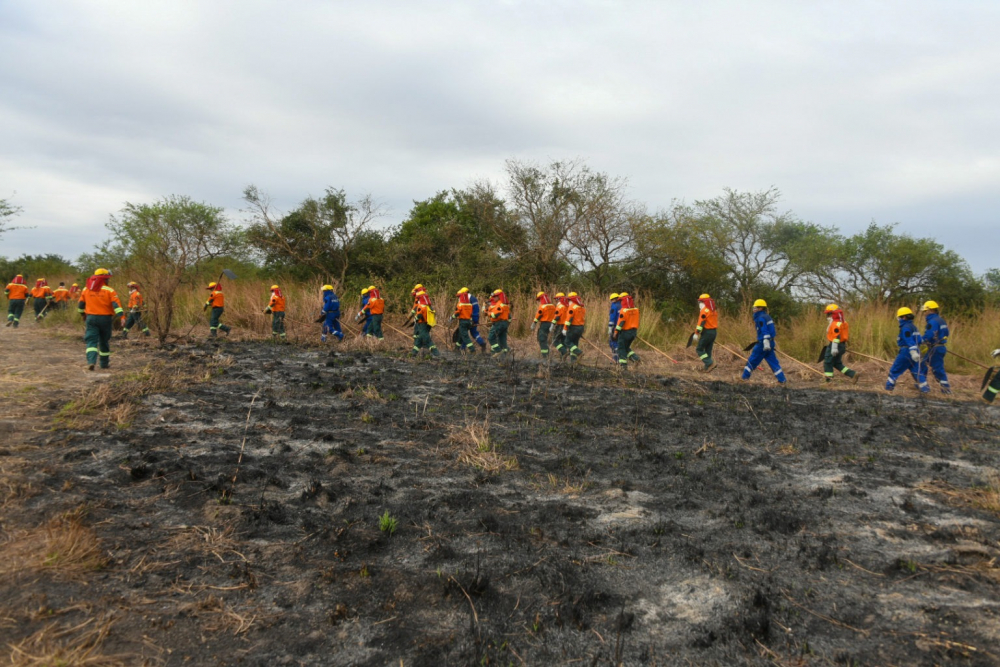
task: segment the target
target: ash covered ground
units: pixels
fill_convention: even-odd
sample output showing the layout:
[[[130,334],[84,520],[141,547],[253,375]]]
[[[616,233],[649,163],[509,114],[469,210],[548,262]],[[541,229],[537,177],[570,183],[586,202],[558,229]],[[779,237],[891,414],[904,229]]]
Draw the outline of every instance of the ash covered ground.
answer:
[[[103,569],[86,578],[11,577],[0,588],[8,609],[46,608],[70,625],[102,612],[115,617],[101,650],[151,664],[262,665],[867,665],[998,664],[1000,653],[1000,519],[984,502],[995,476],[999,427],[995,409],[928,399],[627,374],[556,365],[548,373],[530,361],[475,358],[417,362],[393,355],[230,342],[187,350],[188,364],[230,359],[219,377],[181,392],[146,397],[139,417],[128,429],[39,435],[34,442],[32,483],[51,492],[28,499],[18,511],[28,517],[86,505],[86,519],[108,556]],[[2,629],[12,644],[32,629],[16,621]]]

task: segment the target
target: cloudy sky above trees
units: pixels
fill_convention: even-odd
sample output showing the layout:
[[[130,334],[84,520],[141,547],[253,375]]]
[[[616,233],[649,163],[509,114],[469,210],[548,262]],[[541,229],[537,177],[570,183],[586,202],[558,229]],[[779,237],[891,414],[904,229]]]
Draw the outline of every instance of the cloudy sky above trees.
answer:
[[[413,202],[481,178],[501,179],[504,160],[582,159],[593,169],[628,178],[632,196],[655,210],[681,200],[715,197],[726,187],[752,191],[777,185],[786,207],[805,220],[858,232],[872,219],[918,236],[932,235],[967,258],[977,273],[1000,263],[996,256],[1000,190],[1000,3],[992,2],[464,2],[337,2],[0,0],[0,195],[24,209],[15,223],[37,228],[11,232],[0,243],[0,256],[54,252],[73,258],[104,237],[104,222],[127,201],[139,203],[179,193],[238,212],[243,187],[253,182],[286,209],[329,186],[344,188],[352,199],[370,191],[392,210],[388,222],[402,221]]]

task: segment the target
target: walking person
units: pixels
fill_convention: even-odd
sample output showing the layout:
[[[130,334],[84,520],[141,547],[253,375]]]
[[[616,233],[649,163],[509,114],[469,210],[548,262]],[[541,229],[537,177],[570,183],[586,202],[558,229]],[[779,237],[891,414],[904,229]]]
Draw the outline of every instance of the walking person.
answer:
[[[984,391],[982,398],[988,403],[992,403],[999,392],[1000,394],[1000,373],[994,373],[990,382]],[[1000,358],[1000,348],[992,350],[994,351],[990,354],[994,358]]]
[[[889,370],[885,390],[890,392],[894,390],[898,378],[907,371],[911,374],[919,390],[923,393],[928,393],[930,389],[925,378],[921,377],[920,370],[921,355],[919,350],[920,340],[920,334],[914,322],[915,315],[909,307],[902,307],[897,310],[897,317],[899,328],[897,339],[898,353]]]
[[[703,364],[702,372],[707,373],[717,367],[712,355],[717,336],[718,316],[716,304],[709,294],[704,293],[699,296],[698,303],[699,313],[697,326],[691,341],[697,343],[696,352]]]
[[[849,335],[849,327],[839,306],[835,304],[828,304],[825,309],[828,325],[826,335],[827,343],[824,349],[824,374],[825,382],[831,383],[835,369],[839,371],[853,382],[857,383],[860,373],[843,364],[842,358],[847,346]]]
[[[108,284],[112,274],[106,269],[99,267],[87,281],[85,288],[81,291],[77,310],[86,323],[85,335],[87,364],[91,372],[97,364],[103,369],[109,368],[111,354],[110,343],[112,335],[113,316],[122,316],[124,311],[117,293]]]
[[[753,347],[741,377],[745,381],[750,379],[752,373],[762,361],[766,360],[779,384],[786,384],[786,378],[776,354],[776,329],[773,321],[769,314],[766,301],[758,298],[753,305],[753,319],[757,336],[757,342]]]
[[[374,337],[380,341],[384,339],[382,324],[384,313],[384,301],[380,295],[380,291],[374,286],[367,287],[367,301],[362,308],[355,320],[356,322],[362,318],[370,319],[367,332],[365,335]]]
[[[30,293],[34,309],[36,321],[43,319],[46,313],[46,309],[51,303],[54,297],[51,289],[44,278],[39,278]]]
[[[127,285],[129,291],[128,310],[127,318],[123,327],[121,335],[122,339],[127,339],[130,329],[135,326],[141,327],[141,331],[146,337],[150,336],[150,331],[143,318],[142,313],[144,305],[144,298],[139,289],[138,283],[130,282]]]
[[[492,355],[505,354],[509,353],[508,340],[508,332],[510,317],[510,306],[503,301],[503,292],[498,289],[491,294],[488,314],[491,324],[488,336]]]
[[[556,307],[544,291],[540,291],[535,295],[539,305],[537,313],[531,326],[532,332],[537,328],[537,333],[536,337],[543,360],[548,360],[549,351],[548,338],[551,331],[556,312]]]
[[[555,295],[556,303],[555,314],[553,318],[553,329],[555,333],[552,340],[552,346],[560,353],[560,360],[568,354],[569,350],[565,343],[565,336],[564,325],[566,320],[568,307],[568,301],[564,293],[559,292]]]
[[[19,274],[13,278],[11,282],[5,287],[5,294],[8,300],[8,313],[6,326],[17,328],[21,317],[22,317],[29,290],[25,283],[23,276]]]
[[[57,288],[53,292],[53,307],[57,308],[61,310],[65,310],[71,297],[69,290],[65,286],[64,282],[60,282]]]
[[[639,357],[631,348],[638,335],[638,329],[640,322],[640,311],[635,305],[634,298],[627,293],[621,293],[619,297],[620,306],[619,311],[619,317],[615,327],[614,335],[617,345],[617,351],[616,355],[620,369],[626,369],[629,363],[636,363],[640,361]]]
[[[456,294],[458,301],[454,312],[449,321],[458,319],[458,326],[455,333],[455,345],[459,352],[463,353],[465,352],[474,353],[475,347],[470,334],[472,322],[473,307],[469,297],[469,291],[467,287],[462,287]]]
[[[286,302],[279,285],[275,284],[270,287],[270,299],[264,313],[272,315],[272,340],[286,340],[285,318]]]
[[[323,302],[321,308],[321,314],[317,322],[322,322],[321,337],[321,342],[326,342],[328,335],[332,334],[336,338],[338,342],[342,342],[344,337],[341,327],[340,320],[340,301],[336,294],[332,285],[327,284],[322,287]]]
[[[434,316],[428,299],[426,303],[421,300],[415,304],[412,313],[414,324],[413,337],[414,343],[409,356],[417,357],[423,349],[427,349],[432,357],[437,358],[440,354],[434,343],[432,335],[432,329],[434,321]],[[422,289],[415,296],[426,296]]]
[[[608,344],[611,349],[613,359],[616,363],[619,360],[618,353],[619,342],[616,333],[621,307],[621,296],[617,293],[612,293],[609,298],[610,303],[609,310],[607,332],[608,330]]]
[[[481,315],[481,310],[480,303],[476,296],[470,293],[469,300],[472,306],[472,314],[470,330],[470,337],[477,343],[484,354],[487,350],[487,343],[483,338],[479,330]]]
[[[952,394],[951,389],[944,366],[944,362],[947,351],[947,344],[949,336],[949,329],[947,323],[939,314],[939,306],[936,301],[930,300],[923,304],[921,311],[926,313],[925,318],[925,331],[921,342],[928,347],[919,371],[922,381],[926,382],[928,368],[939,384],[942,394]]]
[[[567,309],[563,327],[565,346],[568,350],[571,362],[576,362],[583,354],[583,350],[578,346],[585,329],[586,310],[579,295],[575,292],[571,292],[567,297]]]
[[[225,297],[220,284],[213,281],[208,284],[207,289],[211,293],[204,305],[203,310],[210,310],[210,329],[209,336],[213,338],[217,337],[217,332],[221,330],[227,337],[231,331],[231,328],[220,321],[225,309]]]

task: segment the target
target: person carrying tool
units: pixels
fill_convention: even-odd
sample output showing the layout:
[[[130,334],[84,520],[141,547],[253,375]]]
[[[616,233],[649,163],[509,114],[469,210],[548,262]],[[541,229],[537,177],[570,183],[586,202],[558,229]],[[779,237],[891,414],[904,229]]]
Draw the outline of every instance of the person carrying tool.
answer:
[[[332,333],[338,342],[342,342],[344,337],[339,320],[340,316],[340,303],[339,299],[335,293],[332,285],[326,284],[321,287],[323,299],[320,317],[315,321],[318,323],[322,322],[321,337],[321,342],[326,342],[328,335]]]
[[[225,298],[220,284],[214,281],[209,283],[206,289],[210,291],[210,295],[203,307],[203,311],[211,308],[210,317],[210,337],[217,337],[217,332],[220,330],[228,336],[231,331],[230,327],[220,322],[225,306]]]
[[[40,278],[36,281],[36,285],[31,290],[30,294],[32,298],[36,321],[42,319],[45,315],[46,309],[53,299],[53,293],[51,289],[44,278]]]
[[[565,343],[565,339],[564,326],[566,321],[568,306],[568,301],[564,293],[559,292],[555,295],[556,303],[555,313],[553,319],[553,325],[554,335],[552,341],[552,345],[560,354],[560,359],[564,358],[569,352],[569,350]]]
[[[552,324],[556,314],[556,307],[544,291],[541,291],[536,294],[536,299],[539,304],[538,310],[531,326],[533,332],[537,327],[537,340],[540,350],[543,359],[547,360],[549,352],[548,337],[553,325]]]
[[[25,283],[23,276],[19,274],[6,286],[5,293],[8,300],[8,313],[6,326],[17,328],[21,317],[23,313],[29,290]]]
[[[368,326],[368,332],[364,335],[375,337],[380,341],[384,339],[382,324],[385,306],[379,290],[374,286],[367,287],[367,301],[362,308],[355,319],[356,322],[363,318],[370,318],[370,322]]]
[[[982,396],[987,403],[992,403],[999,392],[1000,394],[1000,373],[994,373],[990,382],[986,388]],[[993,350],[991,354],[992,358],[1000,358],[1000,348]]]
[[[368,293],[369,291],[367,287],[366,287],[361,289],[360,293],[361,301],[361,306],[362,312],[367,305],[369,298]],[[369,333],[371,318],[369,314],[365,319],[361,331],[361,336],[366,338]]]
[[[607,329],[608,333],[608,344],[612,351],[613,360],[618,362],[618,337],[616,334],[616,328],[618,323],[621,306],[621,298],[619,293],[612,293],[609,298],[610,303]]]
[[[766,301],[758,298],[753,305],[753,319],[757,335],[757,343],[753,347],[747,363],[742,373],[741,379],[745,381],[750,379],[752,372],[758,367],[761,362],[766,360],[774,374],[779,384],[785,384],[786,379],[776,354],[776,329],[773,321],[769,314]]]
[[[825,382],[832,382],[835,369],[839,371],[853,382],[857,383],[860,373],[844,365],[842,359],[849,337],[849,327],[844,318],[844,313],[837,304],[828,304],[825,309],[828,325],[826,336],[828,342],[824,349],[823,359],[824,363],[824,374]]]
[[[922,380],[926,382],[927,366],[939,384],[943,394],[952,394],[951,389],[944,366],[944,360],[947,353],[947,343],[949,335],[949,329],[947,323],[939,314],[939,307],[936,301],[930,300],[923,304],[921,311],[926,313],[925,318],[925,331],[921,341],[927,348],[923,361],[925,365],[921,365],[920,369]]]
[[[286,340],[285,320],[286,302],[279,285],[275,284],[270,287],[271,294],[268,305],[263,313],[272,315],[272,340]]]
[[[144,306],[144,298],[139,289],[138,283],[130,281],[127,285],[129,292],[128,309],[129,309],[127,318],[123,327],[121,335],[122,339],[127,339],[130,329],[134,326],[140,326],[142,332],[146,337],[150,336],[150,330],[146,325],[142,317],[142,310]]]
[[[492,355],[505,354],[509,352],[508,342],[507,338],[510,318],[510,306],[502,301],[503,292],[498,289],[491,294],[488,314],[491,324],[488,336],[491,347]]]
[[[635,363],[640,361],[639,357],[631,348],[638,335],[638,330],[640,318],[640,311],[635,305],[633,297],[627,293],[620,293],[619,298],[620,302],[619,317],[615,327],[614,336],[617,343],[617,357],[620,368],[625,369],[630,362]]]
[[[479,328],[481,313],[480,303],[475,295],[470,293],[469,298],[472,308],[472,314],[470,330],[470,335],[475,342],[479,345],[481,350],[485,353],[487,349],[487,344],[480,333]]]
[[[429,303],[424,303],[419,300],[421,296],[426,297],[426,293],[421,289],[414,296],[419,298],[411,313],[413,318],[414,324],[413,338],[414,342],[410,357],[417,357],[421,349],[428,349],[432,357],[436,358],[440,356],[432,337],[432,328],[434,320],[434,315]]]
[[[567,297],[567,310],[563,325],[564,345],[568,350],[571,362],[576,362],[584,351],[578,346],[585,328],[586,310],[579,295],[575,292],[571,292]]]
[[[715,302],[706,292],[699,296],[698,303],[699,310],[698,323],[692,337],[692,342],[697,344],[696,351],[703,364],[702,372],[707,373],[716,367],[712,354],[717,335],[718,319],[718,314]]]
[[[470,334],[472,320],[473,308],[469,296],[469,291],[467,287],[462,287],[456,294],[458,301],[454,312],[449,321],[458,318],[458,327],[456,331],[455,345],[459,352],[474,352],[475,345],[472,340]]]
[[[898,353],[889,370],[885,390],[890,392],[894,390],[898,378],[905,372],[909,371],[921,392],[926,394],[930,390],[925,378],[921,378],[920,367],[921,356],[919,351],[920,335],[914,321],[915,315],[909,307],[902,307],[897,310],[897,316],[899,327],[899,333],[897,339]]]
[[[85,336],[87,361],[89,370],[93,371],[98,363],[102,369],[110,368],[111,344],[113,316],[121,316],[123,312],[118,295],[108,284],[112,274],[106,269],[99,267],[87,281],[85,288],[81,291],[78,303],[78,311],[86,324]]]
[[[53,292],[53,305],[61,310],[65,310],[70,299],[70,292],[65,286],[64,282],[60,282],[58,287]]]

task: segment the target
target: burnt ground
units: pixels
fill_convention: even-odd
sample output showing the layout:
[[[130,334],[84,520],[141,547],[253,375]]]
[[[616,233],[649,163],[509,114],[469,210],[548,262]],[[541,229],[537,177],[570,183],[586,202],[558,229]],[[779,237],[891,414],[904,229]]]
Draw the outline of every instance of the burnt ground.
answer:
[[[222,364],[212,381],[147,397],[129,426],[41,431],[0,453],[29,462],[21,486],[5,494],[3,560],[19,566],[0,571],[0,633],[12,649],[10,660],[71,644],[108,664],[217,665],[867,665],[1000,664],[1000,523],[996,475],[998,411],[966,403],[866,393],[740,384],[556,366],[546,375],[531,360],[497,364],[482,358],[416,362],[388,354],[228,342],[175,352],[172,361],[194,366]],[[93,556],[60,571],[53,535],[69,524],[94,543]],[[36,563],[23,543],[34,534],[44,545]]]

